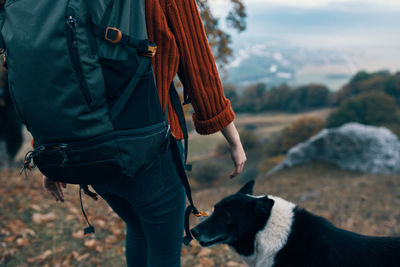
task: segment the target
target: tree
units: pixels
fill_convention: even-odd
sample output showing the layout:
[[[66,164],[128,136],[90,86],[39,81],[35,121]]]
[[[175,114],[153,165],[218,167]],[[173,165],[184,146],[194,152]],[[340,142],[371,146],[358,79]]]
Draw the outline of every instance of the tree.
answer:
[[[225,84],[224,87],[224,92],[225,96],[229,99],[233,108],[235,109],[238,103],[239,97],[236,90],[235,86],[232,84]]]
[[[291,101],[292,93],[292,89],[286,84],[282,84],[277,87],[272,88],[266,92],[265,93],[262,98],[262,110],[286,110],[289,102]]]
[[[353,97],[366,92],[380,92],[385,93],[395,98],[398,105],[400,105],[400,74],[399,72],[392,75],[389,71],[380,71],[373,73],[368,73],[364,71],[360,71],[351,79],[349,83],[345,85],[333,95],[332,101],[334,105],[340,105],[346,100]]]
[[[196,0],[198,5],[201,17],[202,17],[205,28],[205,30],[209,43],[213,51],[214,57],[219,67],[223,69],[224,65],[228,63],[232,56],[232,50],[230,44],[232,43],[231,36],[227,33],[220,29],[219,19],[215,18],[212,13],[209,4],[209,0]],[[246,19],[247,15],[245,7],[242,0],[224,0],[230,3],[232,7],[228,14],[226,18],[227,26],[240,32],[246,30]]]
[[[243,112],[260,112],[262,107],[262,100],[263,96],[267,89],[267,88],[266,84],[262,83],[258,83],[258,84],[248,86],[244,91],[238,102],[237,110]]]
[[[337,127],[349,122],[357,122],[369,125],[382,125],[386,123],[398,123],[399,121],[398,115],[399,111],[399,107],[397,106],[393,97],[381,92],[366,92],[347,100],[334,112],[327,118],[327,127]]]

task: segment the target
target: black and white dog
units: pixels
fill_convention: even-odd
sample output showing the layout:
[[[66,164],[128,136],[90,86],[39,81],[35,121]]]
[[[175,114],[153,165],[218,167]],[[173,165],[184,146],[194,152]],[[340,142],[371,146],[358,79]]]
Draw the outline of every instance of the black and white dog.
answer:
[[[213,214],[207,219],[192,229],[193,236],[199,241],[202,246],[209,246],[223,243],[227,244],[243,257],[245,262],[252,267],[297,267],[301,266],[316,267],[366,267],[370,266],[393,267],[400,267],[400,237],[376,237],[364,236],[335,227],[325,219],[314,215],[279,197],[267,196],[253,196],[254,181],[248,183],[238,192],[223,199],[215,205]]]

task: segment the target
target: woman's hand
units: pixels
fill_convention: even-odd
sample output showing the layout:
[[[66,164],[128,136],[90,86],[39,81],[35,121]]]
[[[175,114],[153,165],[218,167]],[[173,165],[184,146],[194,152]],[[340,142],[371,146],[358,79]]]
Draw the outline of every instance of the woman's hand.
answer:
[[[233,122],[227,126],[223,129],[221,131],[224,136],[228,142],[228,147],[233,161],[235,166],[235,170],[230,174],[230,178],[233,178],[241,173],[243,169],[244,165],[247,160],[247,158],[241,142],[240,137],[236,128]]]
[[[45,190],[53,195],[56,201],[59,201],[64,202],[64,198],[63,189],[61,188],[66,188],[66,184],[64,183],[59,182],[55,182],[43,175],[43,187]]]

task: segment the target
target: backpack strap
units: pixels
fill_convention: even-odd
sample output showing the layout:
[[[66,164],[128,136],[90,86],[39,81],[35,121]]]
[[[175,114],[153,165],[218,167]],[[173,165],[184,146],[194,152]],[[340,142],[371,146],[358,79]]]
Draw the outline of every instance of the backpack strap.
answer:
[[[180,154],[180,152],[175,138],[170,133],[169,138],[169,142],[173,159],[180,179],[185,189],[188,201],[190,205],[186,208],[184,220],[185,237],[183,238],[183,242],[187,247],[193,239],[193,237],[190,231],[190,214],[193,214],[198,217],[203,216],[209,216],[205,212],[199,211],[195,206],[193,202],[190,185],[184,167]]]
[[[114,105],[110,108],[110,115],[113,121],[117,118],[124,108],[129,100],[131,95],[132,95],[136,88],[138,83],[148,67],[151,66],[151,58],[143,57],[139,57],[138,67],[135,73],[132,77],[125,89],[121,95],[116,101]]]
[[[105,40],[115,44],[127,45],[138,49],[138,53],[144,56],[151,57],[155,56],[157,46],[153,43],[146,39],[138,39],[131,36],[125,34],[121,32],[118,28],[99,25],[92,23],[92,31],[94,35]]]
[[[168,139],[167,146],[169,145],[173,160],[177,170],[179,178],[185,189],[186,195],[190,205],[186,208],[184,218],[184,224],[185,236],[182,241],[183,241],[184,245],[189,246],[191,241],[194,240],[190,230],[190,215],[193,214],[198,217],[209,216],[204,212],[198,210],[195,206],[192,197],[191,188],[185,171],[187,154],[187,141],[188,137],[186,124],[182,107],[180,103],[180,100],[175,88],[175,87],[172,81],[169,92],[173,106],[178,115],[181,126],[184,133],[185,141],[185,158],[182,162],[181,153],[177,145],[177,141],[170,131]],[[164,115],[165,113],[166,117],[168,113],[168,95],[167,97],[167,102]]]
[[[191,171],[192,167],[191,165],[186,165],[188,154],[188,131],[185,118],[184,116],[184,112],[181,105],[179,96],[177,92],[173,82],[172,81],[169,91],[169,93],[172,105],[178,117],[179,123],[181,127],[183,133],[184,139],[184,153],[185,155],[184,160],[184,164],[185,170],[190,171]]]

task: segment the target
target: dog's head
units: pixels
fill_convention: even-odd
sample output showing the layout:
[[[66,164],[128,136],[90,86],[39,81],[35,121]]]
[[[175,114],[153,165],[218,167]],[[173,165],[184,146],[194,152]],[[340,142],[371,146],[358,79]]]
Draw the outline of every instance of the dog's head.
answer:
[[[270,216],[274,201],[267,196],[263,197],[256,197],[252,196],[253,192],[254,182],[253,180],[242,187],[237,193],[224,198],[214,206],[214,211],[210,217],[191,230],[193,236],[199,241],[202,246],[210,246],[223,243],[236,247],[238,243],[242,246],[246,243],[253,244],[256,233],[264,227]]]

